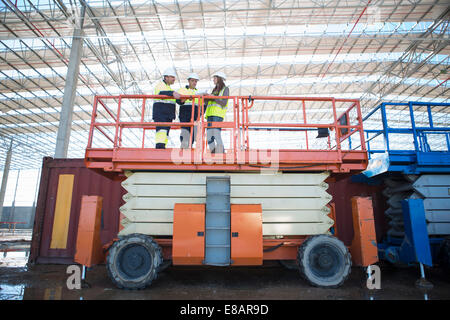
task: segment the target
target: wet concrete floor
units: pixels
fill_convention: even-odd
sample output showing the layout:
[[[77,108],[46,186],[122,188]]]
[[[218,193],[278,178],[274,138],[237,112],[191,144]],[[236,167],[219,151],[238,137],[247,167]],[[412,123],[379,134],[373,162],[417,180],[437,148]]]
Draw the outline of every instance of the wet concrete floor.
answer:
[[[16,252],[0,253],[0,300],[161,300],[275,300],[420,300],[450,300],[450,276],[443,273],[440,268],[426,268],[427,279],[435,286],[430,290],[425,291],[414,286],[420,274],[417,267],[401,268],[381,264],[381,290],[367,290],[365,271],[361,268],[354,267],[350,276],[341,288],[334,289],[325,289],[312,287],[300,277],[298,271],[288,269],[275,262],[268,262],[262,267],[237,267],[233,268],[207,267],[168,267],[151,286],[143,290],[132,291],[117,289],[109,279],[105,265],[96,266],[86,272],[86,280],[91,287],[87,288],[68,290],[67,285],[67,265],[38,265],[26,266],[27,252]],[[4,263],[13,259],[14,263]]]

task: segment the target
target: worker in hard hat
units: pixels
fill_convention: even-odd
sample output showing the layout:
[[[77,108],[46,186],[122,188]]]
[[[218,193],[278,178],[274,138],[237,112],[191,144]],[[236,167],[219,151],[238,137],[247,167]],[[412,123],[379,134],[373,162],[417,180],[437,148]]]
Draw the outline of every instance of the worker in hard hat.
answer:
[[[227,109],[228,103],[228,99],[205,99],[206,107],[205,117],[208,122],[208,127],[212,126],[211,122],[221,122],[224,120]],[[207,140],[209,148],[212,153],[224,153],[224,147],[223,142],[221,136],[221,128],[207,128]],[[229,96],[229,88],[225,85],[226,75],[222,72],[216,72],[213,76],[213,80],[215,86],[211,94],[215,96]]]
[[[176,103],[180,104],[179,115],[179,122],[191,122],[192,116],[192,99],[178,99]],[[197,84],[200,79],[196,73],[191,73],[187,78],[189,84],[177,91],[180,95],[190,96],[197,95]],[[191,132],[191,127],[182,127],[180,137],[181,144],[181,148],[189,148],[189,140]],[[195,98],[194,101],[195,106],[194,111],[193,121],[197,121],[199,112],[198,107],[198,98]],[[192,145],[195,141],[195,137],[197,132],[195,125],[194,128],[192,138]]]
[[[153,113],[152,117],[155,122],[172,122],[176,117],[176,99],[180,99],[180,94],[175,91],[170,87],[175,83],[176,73],[175,68],[167,68],[162,75],[163,79],[156,86],[154,90],[154,95],[164,95],[172,97],[174,99],[155,99],[153,106]],[[157,125],[156,130],[155,141],[157,149],[165,149],[167,144],[170,127],[158,127]]]

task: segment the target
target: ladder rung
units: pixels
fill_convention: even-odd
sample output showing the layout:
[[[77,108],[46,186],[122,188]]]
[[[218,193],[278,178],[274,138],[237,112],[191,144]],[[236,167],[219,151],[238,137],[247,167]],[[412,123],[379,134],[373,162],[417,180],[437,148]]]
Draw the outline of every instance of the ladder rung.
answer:
[[[213,230],[230,230],[230,227],[207,227],[204,229]]]
[[[229,196],[230,194],[230,192],[207,192],[207,196],[212,196],[210,195],[217,196],[215,195],[225,196]]]
[[[231,264],[229,263],[223,263],[209,262],[206,261],[202,262],[206,265],[215,266],[228,266]]]
[[[208,209],[207,208],[206,213],[229,213],[230,211],[231,210],[223,209]]]
[[[210,248],[228,248],[231,246],[229,245],[207,245],[209,244],[205,245],[205,247]]]

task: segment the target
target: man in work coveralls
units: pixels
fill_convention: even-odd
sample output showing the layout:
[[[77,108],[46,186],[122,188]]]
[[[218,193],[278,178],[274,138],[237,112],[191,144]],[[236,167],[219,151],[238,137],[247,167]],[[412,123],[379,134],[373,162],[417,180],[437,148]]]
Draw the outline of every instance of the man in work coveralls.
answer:
[[[154,91],[154,95],[164,95],[172,97],[174,99],[154,99],[152,119],[156,122],[172,122],[176,116],[176,99],[180,99],[180,94],[175,91],[170,87],[175,83],[176,72],[174,68],[167,68],[163,74],[163,80],[157,84]],[[156,149],[165,149],[167,144],[170,127],[161,126],[157,126],[155,138]]]
[[[199,112],[198,105],[199,103],[198,98],[195,98],[194,105],[195,103],[194,111],[194,115],[192,119],[192,99],[182,100],[178,99],[177,103],[181,105],[179,112],[179,122],[191,122],[191,119],[196,122],[198,120]],[[188,96],[191,95],[198,95],[196,86],[199,80],[199,76],[195,73],[191,73],[188,77],[188,85],[185,87],[178,90],[179,94]],[[181,148],[185,149],[189,147],[189,140],[191,131],[191,127],[182,127],[181,130],[180,140],[181,142]],[[194,128],[192,138],[192,145],[195,141],[196,133],[197,133],[197,129],[194,125]]]

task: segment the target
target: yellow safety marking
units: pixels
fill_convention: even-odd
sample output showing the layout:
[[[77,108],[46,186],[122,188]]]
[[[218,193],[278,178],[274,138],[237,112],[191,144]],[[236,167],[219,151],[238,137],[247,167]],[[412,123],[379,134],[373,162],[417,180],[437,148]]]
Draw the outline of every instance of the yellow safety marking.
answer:
[[[54,217],[52,235],[50,249],[65,249],[67,246],[67,241],[69,224],[71,207],[74,178],[74,175],[62,174],[59,178]]]

